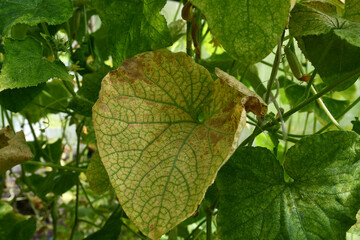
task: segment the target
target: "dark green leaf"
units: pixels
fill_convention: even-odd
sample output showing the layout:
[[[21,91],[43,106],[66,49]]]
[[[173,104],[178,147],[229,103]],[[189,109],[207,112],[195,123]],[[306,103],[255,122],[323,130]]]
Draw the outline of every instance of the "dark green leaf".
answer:
[[[49,144],[47,144],[45,148],[43,150],[48,158],[47,160],[52,162],[56,164],[57,164],[60,162],[61,156],[63,152],[62,139],[58,139],[56,142]]]
[[[98,98],[102,80],[105,76],[111,69],[110,68],[106,66],[102,66],[98,71],[88,74],[84,75],[83,78],[83,83],[78,92],[79,95],[85,98],[94,103],[96,102]]]
[[[106,222],[104,226],[98,231],[92,234],[83,240],[117,240],[119,236],[123,223],[121,219],[123,214],[121,209],[116,209]]]
[[[72,14],[73,9],[71,0],[42,0],[38,1],[30,0],[23,0],[19,1],[0,1],[0,33],[6,35],[10,30],[12,26],[18,23],[24,23],[33,26],[39,23],[46,22],[51,25],[59,24],[68,20]]]
[[[311,62],[315,67],[325,83],[330,84],[349,73],[360,67],[359,63],[360,61],[360,23],[351,22],[339,17],[330,16],[311,7],[300,4],[296,4],[291,14],[290,29],[290,33],[298,39],[299,46],[304,54]],[[359,76],[354,76],[352,79],[337,87],[336,90],[343,90],[351,86]]]
[[[35,86],[41,83],[45,82],[51,78],[56,77],[66,80],[72,79],[63,63],[57,60],[51,62],[45,59],[42,54],[43,53],[43,49],[40,43],[30,37],[24,40],[17,40],[5,39],[5,58],[0,77],[0,91],[7,89]]]
[[[358,117],[356,117],[355,120],[354,120],[350,122],[354,125],[353,126],[352,130],[360,135],[360,122]]]
[[[131,57],[138,53],[150,50],[160,49],[168,46],[172,44],[170,33],[164,17],[158,13],[164,6],[167,1],[163,0],[152,1],[150,0],[135,0],[131,1],[123,0],[92,0],[93,5],[98,12],[102,22],[102,28],[105,28],[108,32],[107,36],[110,43],[111,53],[115,66],[120,65],[123,60]]]
[[[284,166],[287,173],[294,181],[284,181],[284,170],[277,159],[268,149],[251,147],[239,148],[219,173],[217,181],[220,194],[220,201],[219,212],[217,220],[219,233],[222,239],[312,239],[336,240],[345,238],[345,233],[355,221],[355,216],[360,206],[360,185],[358,180],[360,176],[360,136],[352,132],[336,131],[304,138],[288,150]]]
[[[0,93],[0,105],[5,108],[13,112],[18,112],[22,110],[27,105],[44,89],[45,84],[40,84],[40,85],[32,87],[15,89],[8,89],[1,92]]]
[[[68,100],[71,96],[63,84],[60,80],[55,79],[46,84],[42,92],[30,103],[21,111],[21,114],[29,118],[30,122],[35,123],[39,121],[43,117],[50,113],[58,113],[64,111],[68,105]]]
[[[55,175],[54,182],[54,186],[52,190],[56,195],[60,195],[64,193],[70,189],[77,183],[78,179],[78,174],[73,173],[71,172],[59,171],[59,172],[56,177]]]
[[[266,0],[248,1],[218,0],[191,0],[191,2],[203,12],[209,24],[210,29],[212,30],[216,38],[230,55],[245,64],[252,64],[258,62],[269,54],[278,42],[287,22],[289,14],[290,2],[282,0],[274,0],[270,1]]]
[[[19,214],[14,213],[12,207],[6,203],[0,202],[0,240],[7,240],[12,239],[16,240],[18,239],[25,240],[29,240],[35,232],[36,228],[36,221],[32,218],[28,218]]]
[[[100,157],[98,152],[96,152],[91,159],[90,164],[89,164],[86,172],[86,176],[89,182],[90,186],[91,189],[97,194],[101,194],[110,189],[111,189],[111,185],[107,173],[103,164],[101,161]]]

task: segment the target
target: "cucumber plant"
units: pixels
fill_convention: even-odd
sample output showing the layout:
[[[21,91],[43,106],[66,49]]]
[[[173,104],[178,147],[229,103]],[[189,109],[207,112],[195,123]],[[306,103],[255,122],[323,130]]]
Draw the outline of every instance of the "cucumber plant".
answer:
[[[0,6],[0,239],[208,239],[343,239],[357,236],[356,214],[360,208],[360,140],[359,131],[360,21],[360,0],[329,1],[258,0],[254,1],[206,0],[153,1],[143,0],[73,0],[11,1],[1,0]]]

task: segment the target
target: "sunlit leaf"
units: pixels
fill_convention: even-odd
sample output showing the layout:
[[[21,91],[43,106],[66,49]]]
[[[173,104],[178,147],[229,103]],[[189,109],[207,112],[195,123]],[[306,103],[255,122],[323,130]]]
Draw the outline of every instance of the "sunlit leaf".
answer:
[[[203,197],[208,186],[213,182],[217,172],[234,151],[246,117],[243,105],[246,95],[257,99],[259,111],[264,114],[267,108],[263,101],[234,78],[218,69],[217,74],[222,79],[212,80],[208,71],[196,63],[184,53],[175,54],[165,50],[138,54],[131,59],[124,61],[120,68],[109,73],[103,80],[99,99],[93,108],[93,119],[100,155],[122,207],[129,217],[140,229],[145,234],[153,239],[157,239],[195,212]]]
[[[33,26],[39,23],[46,22],[49,24],[53,25],[62,23],[68,20],[71,16],[73,11],[72,2],[69,0],[44,0],[36,1],[32,0],[10,1],[5,0],[0,2],[0,32],[4,35],[9,32],[12,26],[19,23],[24,23]]]
[[[7,89],[11,89],[24,87],[35,86],[48,80],[53,77],[57,77],[64,80],[72,79],[63,63],[58,60],[51,62],[44,58],[43,57],[43,49],[40,43],[30,37],[24,40],[17,40],[5,39],[5,59],[1,70],[0,79],[0,91]]]
[[[245,1],[221,0],[190,0],[194,5],[200,9],[205,16],[210,28],[217,39],[231,56],[245,64],[252,64],[258,62],[269,54],[276,45],[288,21],[290,6],[290,1],[284,0],[267,0]]]
[[[102,22],[102,26],[101,29],[106,30],[107,35],[103,35],[109,37],[103,40],[105,41],[109,40],[109,45],[114,64],[116,66],[120,65],[123,59],[133,56],[138,53],[150,50],[153,50],[170,46],[172,42],[169,29],[168,29],[165,18],[159,12],[164,6],[166,2],[165,0],[159,0],[155,1],[149,0],[134,0],[130,1],[126,0],[91,0],[92,3],[98,12]]]

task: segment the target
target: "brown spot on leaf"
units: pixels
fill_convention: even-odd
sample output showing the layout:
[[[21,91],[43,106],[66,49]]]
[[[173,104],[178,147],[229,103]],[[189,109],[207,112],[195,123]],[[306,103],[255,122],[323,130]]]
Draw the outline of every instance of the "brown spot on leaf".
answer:
[[[260,116],[264,116],[264,114],[262,110],[262,105],[259,100],[259,99],[255,97],[249,96],[247,101],[246,102],[244,106],[246,111],[249,112],[253,112],[255,115]]]
[[[223,136],[215,132],[210,132],[210,140],[211,146],[215,146],[223,137]]]

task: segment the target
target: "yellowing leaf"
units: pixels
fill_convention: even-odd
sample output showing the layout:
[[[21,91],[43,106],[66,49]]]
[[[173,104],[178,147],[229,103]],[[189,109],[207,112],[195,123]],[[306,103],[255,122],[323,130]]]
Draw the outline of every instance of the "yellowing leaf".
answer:
[[[208,71],[183,53],[172,53],[166,50],[161,50],[139,54],[123,62],[119,69],[111,72],[103,79],[98,101],[93,108],[93,121],[100,155],[122,207],[131,220],[138,226],[143,233],[153,239],[157,239],[195,212],[207,189],[213,182],[219,169],[228,159],[235,150],[246,116],[243,105],[246,101],[244,89],[240,87],[241,92],[228,84],[236,85],[237,80],[218,70],[217,72],[221,79],[213,81]]]
[[[0,130],[0,174],[11,168],[16,165],[24,162],[34,157],[29,147],[26,143],[25,137],[23,132],[21,131],[14,134],[9,126],[5,128]]]

